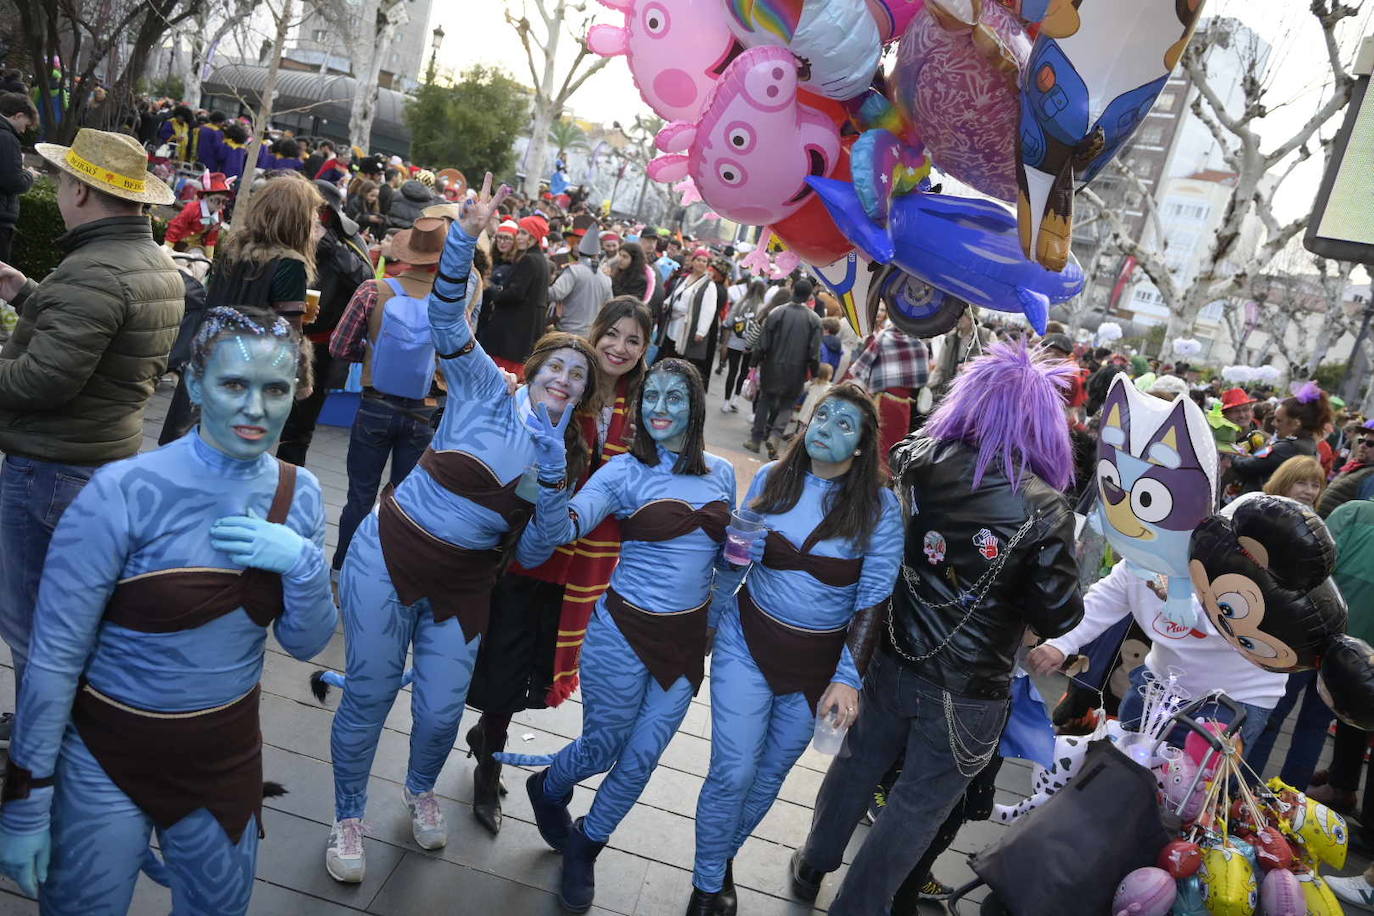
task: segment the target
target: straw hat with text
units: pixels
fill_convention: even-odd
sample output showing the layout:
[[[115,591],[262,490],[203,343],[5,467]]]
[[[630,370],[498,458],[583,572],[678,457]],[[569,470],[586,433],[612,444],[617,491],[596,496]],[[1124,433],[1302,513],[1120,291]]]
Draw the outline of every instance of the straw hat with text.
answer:
[[[172,189],[147,169],[147,152],[132,136],[82,127],[71,147],[48,143],[36,143],[35,150],[49,163],[93,188],[119,198],[140,203],[169,205],[175,202],[176,197]]]

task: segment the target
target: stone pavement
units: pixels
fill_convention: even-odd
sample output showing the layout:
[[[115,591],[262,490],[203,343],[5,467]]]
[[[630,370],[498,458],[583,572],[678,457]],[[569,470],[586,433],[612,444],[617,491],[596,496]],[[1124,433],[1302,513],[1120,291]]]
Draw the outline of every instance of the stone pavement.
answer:
[[[446,849],[424,852],[413,841],[401,797],[410,728],[409,688],[402,692],[383,733],[371,777],[366,881],[355,887],[336,883],[324,872],[323,854],[333,813],[328,734],[337,691],[323,707],[310,694],[307,677],[318,665],[344,670],[344,652],[341,632],[312,664],[294,661],[270,640],[263,680],[262,714],[266,778],[285,784],[290,794],[267,801],[252,912],[261,916],[343,916],[353,912],[400,916],[441,913],[543,916],[561,912],[554,895],[561,861],[538,838],[523,786],[524,771],[507,767],[504,827],[493,840],[471,817],[471,766],[462,737],[477,715],[467,712],[457,745],[436,786],[451,830]],[[690,893],[695,803],[709,761],[709,687],[703,687],[644,793],[598,861],[596,915],[675,916],[683,912]],[[775,916],[808,913],[813,909],[790,898],[786,865],[795,847],[804,841],[828,758],[808,750],[783,786],[780,799],[738,856],[735,872],[743,916]],[[511,729],[511,749],[527,753],[552,752],[580,734],[581,710],[577,695],[558,708],[517,715]],[[320,427],[307,464],[322,482],[329,519],[328,550],[332,552],[346,489],[347,429]],[[760,461],[740,446],[748,430],[748,413],[721,415],[718,395],[709,398],[708,449],[735,464],[741,497]],[[994,840],[1005,827],[985,822],[967,825],[935,869],[941,880],[958,886],[973,877],[965,857]],[[998,801],[1011,804],[1029,792],[1030,769],[1023,761],[1007,761],[998,778]],[[130,912],[142,916],[170,912],[170,894],[143,878]],[[7,881],[0,883],[0,915],[37,913],[36,904],[20,896]],[[145,448],[153,448],[170,393],[165,387],[151,404],[145,425]],[[573,811],[585,811],[599,778],[577,788]],[[0,709],[13,709],[12,677],[0,674]],[[844,871],[826,880],[816,909],[825,911]],[[1279,741],[1272,759],[1281,762],[1287,747],[1286,733]],[[867,832],[861,825],[849,847],[851,856]],[[0,643],[0,664],[9,665],[8,653]]]

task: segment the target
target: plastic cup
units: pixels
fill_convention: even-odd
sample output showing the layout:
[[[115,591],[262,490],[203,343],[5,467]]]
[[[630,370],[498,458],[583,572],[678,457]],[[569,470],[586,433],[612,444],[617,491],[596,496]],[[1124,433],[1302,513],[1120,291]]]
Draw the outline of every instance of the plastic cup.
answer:
[[[811,745],[817,752],[825,755],[832,756],[838,753],[843,744],[848,728],[840,728],[829,715],[817,715]]]
[[[724,558],[730,563],[737,566],[747,566],[751,564],[750,552],[752,538],[739,536],[743,534],[748,534],[764,528],[763,517],[758,513],[748,509],[737,509],[731,514],[731,519],[724,550]]]

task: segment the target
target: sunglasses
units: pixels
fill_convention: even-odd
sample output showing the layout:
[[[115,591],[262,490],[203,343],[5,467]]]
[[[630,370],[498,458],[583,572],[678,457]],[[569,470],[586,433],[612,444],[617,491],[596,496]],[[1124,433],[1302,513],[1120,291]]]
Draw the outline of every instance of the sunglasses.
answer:
[[[1374,439],[1361,439],[1356,443],[1360,446],[1367,448],[1374,448]]]

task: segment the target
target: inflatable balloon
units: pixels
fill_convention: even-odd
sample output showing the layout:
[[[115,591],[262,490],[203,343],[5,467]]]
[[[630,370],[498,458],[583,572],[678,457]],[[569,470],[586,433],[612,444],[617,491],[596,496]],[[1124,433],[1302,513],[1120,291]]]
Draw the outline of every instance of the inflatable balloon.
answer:
[[[1175,878],[1186,878],[1196,874],[1201,865],[1202,853],[1197,843],[1181,839],[1175,839],[1166,844],[1160,851],[1156,864]]]
[[[1203,760],[1208,758],[1208,751],[1212,749],[1210,744],[1202,735],[1190,730],[1186,736],[1184,746],[1184,752],[1186,757],[1194,762],[1196,766],[1201,767]],[[1199,724],[1213,734],[1220,736],[1226,730],[1226,724],[1211,720],[1205,720]],[[1222,755],[1214,752],[1210,758],[1204,776],[1209,779],[1214,775],[1221,762]]]
[[[809,269],[820,278],[839,301],[847,321],[860,338],[866,338],[874,329],[878,301],[874,291],[875,284],[886,268],[856,253],[852,252],[843,258],[830,263],[820,265],[808,263]]]
[[[1318,683],[1319,694],[1340,720],[1364,731],[1374,731],[1374,648],[1362,640],[1342,633],[1326,644],[1320,667]]]
[[[1345,911],[1329,886],[1315,871],[1307,871],[1295,875],[1301,886],[1308,916],[1343,916]]]
[[[884,45],[901,37],[911,21],[923,8],[923,0],[867,0],[870,13],[877,27],[880,39]]]
[[[1258,901],[1258,888],[1252,868],[1247,858],[1228,837],[1204,851],[1202,867],[1199,873],[1205,903],[1212,916],[1252,916]]]
[[[1265,916],[1306,916],[1308,910],[1301,883],[1292,871],[1284,868],[1276,868],[1266,874],[1260,886],[1260,912]]]
[[[1014,806],[995,804],[991,820],[1000,823],[1009,823],[1037,808],[1070,783],[1081,767],[1091,742],[1102,739],[1119,745],[1128,733],[1115,718],[1103,722],[1090,736],[1056,736],[1052,764],[1049,768],[1033,762],[1031,795]]]
[[[1064,269],[1070,254],[1073,192],[1092,178],[1111,160],[1143,121],[1185,49],[1200,14],[1203,0],[1105,0],[1080,6],[1078,0],[1049,0],[1040,19],[1041,29],[1022,77],[1020,125],[1018,135],[1018,206],[1023,251],[1051,269]]]
[[[1176,881],[1167,872],[1159,868],[1147,866],[1135,869],[1127,874],[1118,885],[1111,906],[1113,916],[1167,916],[1177,897]]]
[[[851,183],[823,178],[808,178],[841,230],[865,255],[881,263],[892,263],[936,288],[981,307],[1024,314],[1038,333],[1044,333],[1050,303],[1070,299],[1082,289],[1083,275],[1076,262],[1059,274],[1021,257],[1015,238],[1015,218],[1003,207],[991,201],[960,198],[934,193],[915,192],[892,199],[886,227],[870,219]]]
[[[626,56],[634,83],[646,103],[657,115],[668,120],[692,120],[700,113],[715,82],[743,48],[729,29],[730,17],[721,0],[600,0],[601,4],[624,13],[624,26],[596,25],[589,30],[586,41],[593,52],[602,56]]]
[[[1314,667],[1328,642],[1346,629],[1347,611],[1341,595],[1329,578],[1335,562],[1335,544],[1323,522],[1309,507],[1284,497],[1261,495],[1242,500],[1200,523],[1192,535],[1190,571],[1199,600],[1221,635],[1256,666],[1275,672],[1301,671]]]
[[[1189,539],[1194,529],[1209,516],[1216,499],[1217,475],[1216,447],[1203,411],[1186,396],[1171,402],[1138,392],[1123,373],[1113,381],[1103,406],[1098,449],[1097,482],[1100,498],[1095,509],[1100,528],[1113,548],[1148,579],[1156,572],[1168,576],[1168,593],[1163,612],[1168,621],[1190,629],[1197,621],[1189,578]]]
[[[1264,826],[1257,832],[1253,844],[1260,867],[1266,871],[1292,869],[1297,859],[1288,841],[1276,827]]]
[[[1205,797],[1205,780],[1197,778],[1199,770],[1198,760],[1186,753],[1180,753],[1166,760],[1154,769],[1160,783],[1166,806],[1170,812],[1177,812],[1185,823],[1190,823],[1200,814]]]
[[[785,48],[805,63],[803,83],[810,91],[832,98],[844,100],[859,96],[867,90],[877,69],[883,42],[878,25],[865,0],[719,0],[731,15],[729,25],[737,40],[749,48],[768,46]]]
[[[1017,18],[992,0],[932,0],[912,20],[901,40],[891,75],[892,100],[913,125],[939,169],[982,192],[1007,201],[1017,200],[1016,130],[1020,115],[1017,84],[1033,45]]]
[[[777,223],[797,212],[813,195],[806,177],[831,175],[841,158],[841,143],[833,122],[798,99],[798,64],[786,48],[760,47],[747,50],[726,70],[696,122],[677,121],[660,131],[656,144],[671,155],[658,157],[649,164],[649,176],[660,181],[675,181],[689,174],[705,202],[729,220],[759,226]]]
[[[1170,916],[1210,916],[1204,900],[1202,882],[1199,876],[1195,875],[1176,882],[1177,894],[1175,903],[1170,912]]]
[[[1329,807],[1314,800],[1303,794],[1304,803],[1289,813],[1291,829],[1302,843],[1310,863],[1322,862],[1338,870],[1344,867],[1348,850],[1349,830],[1344,818]]]

